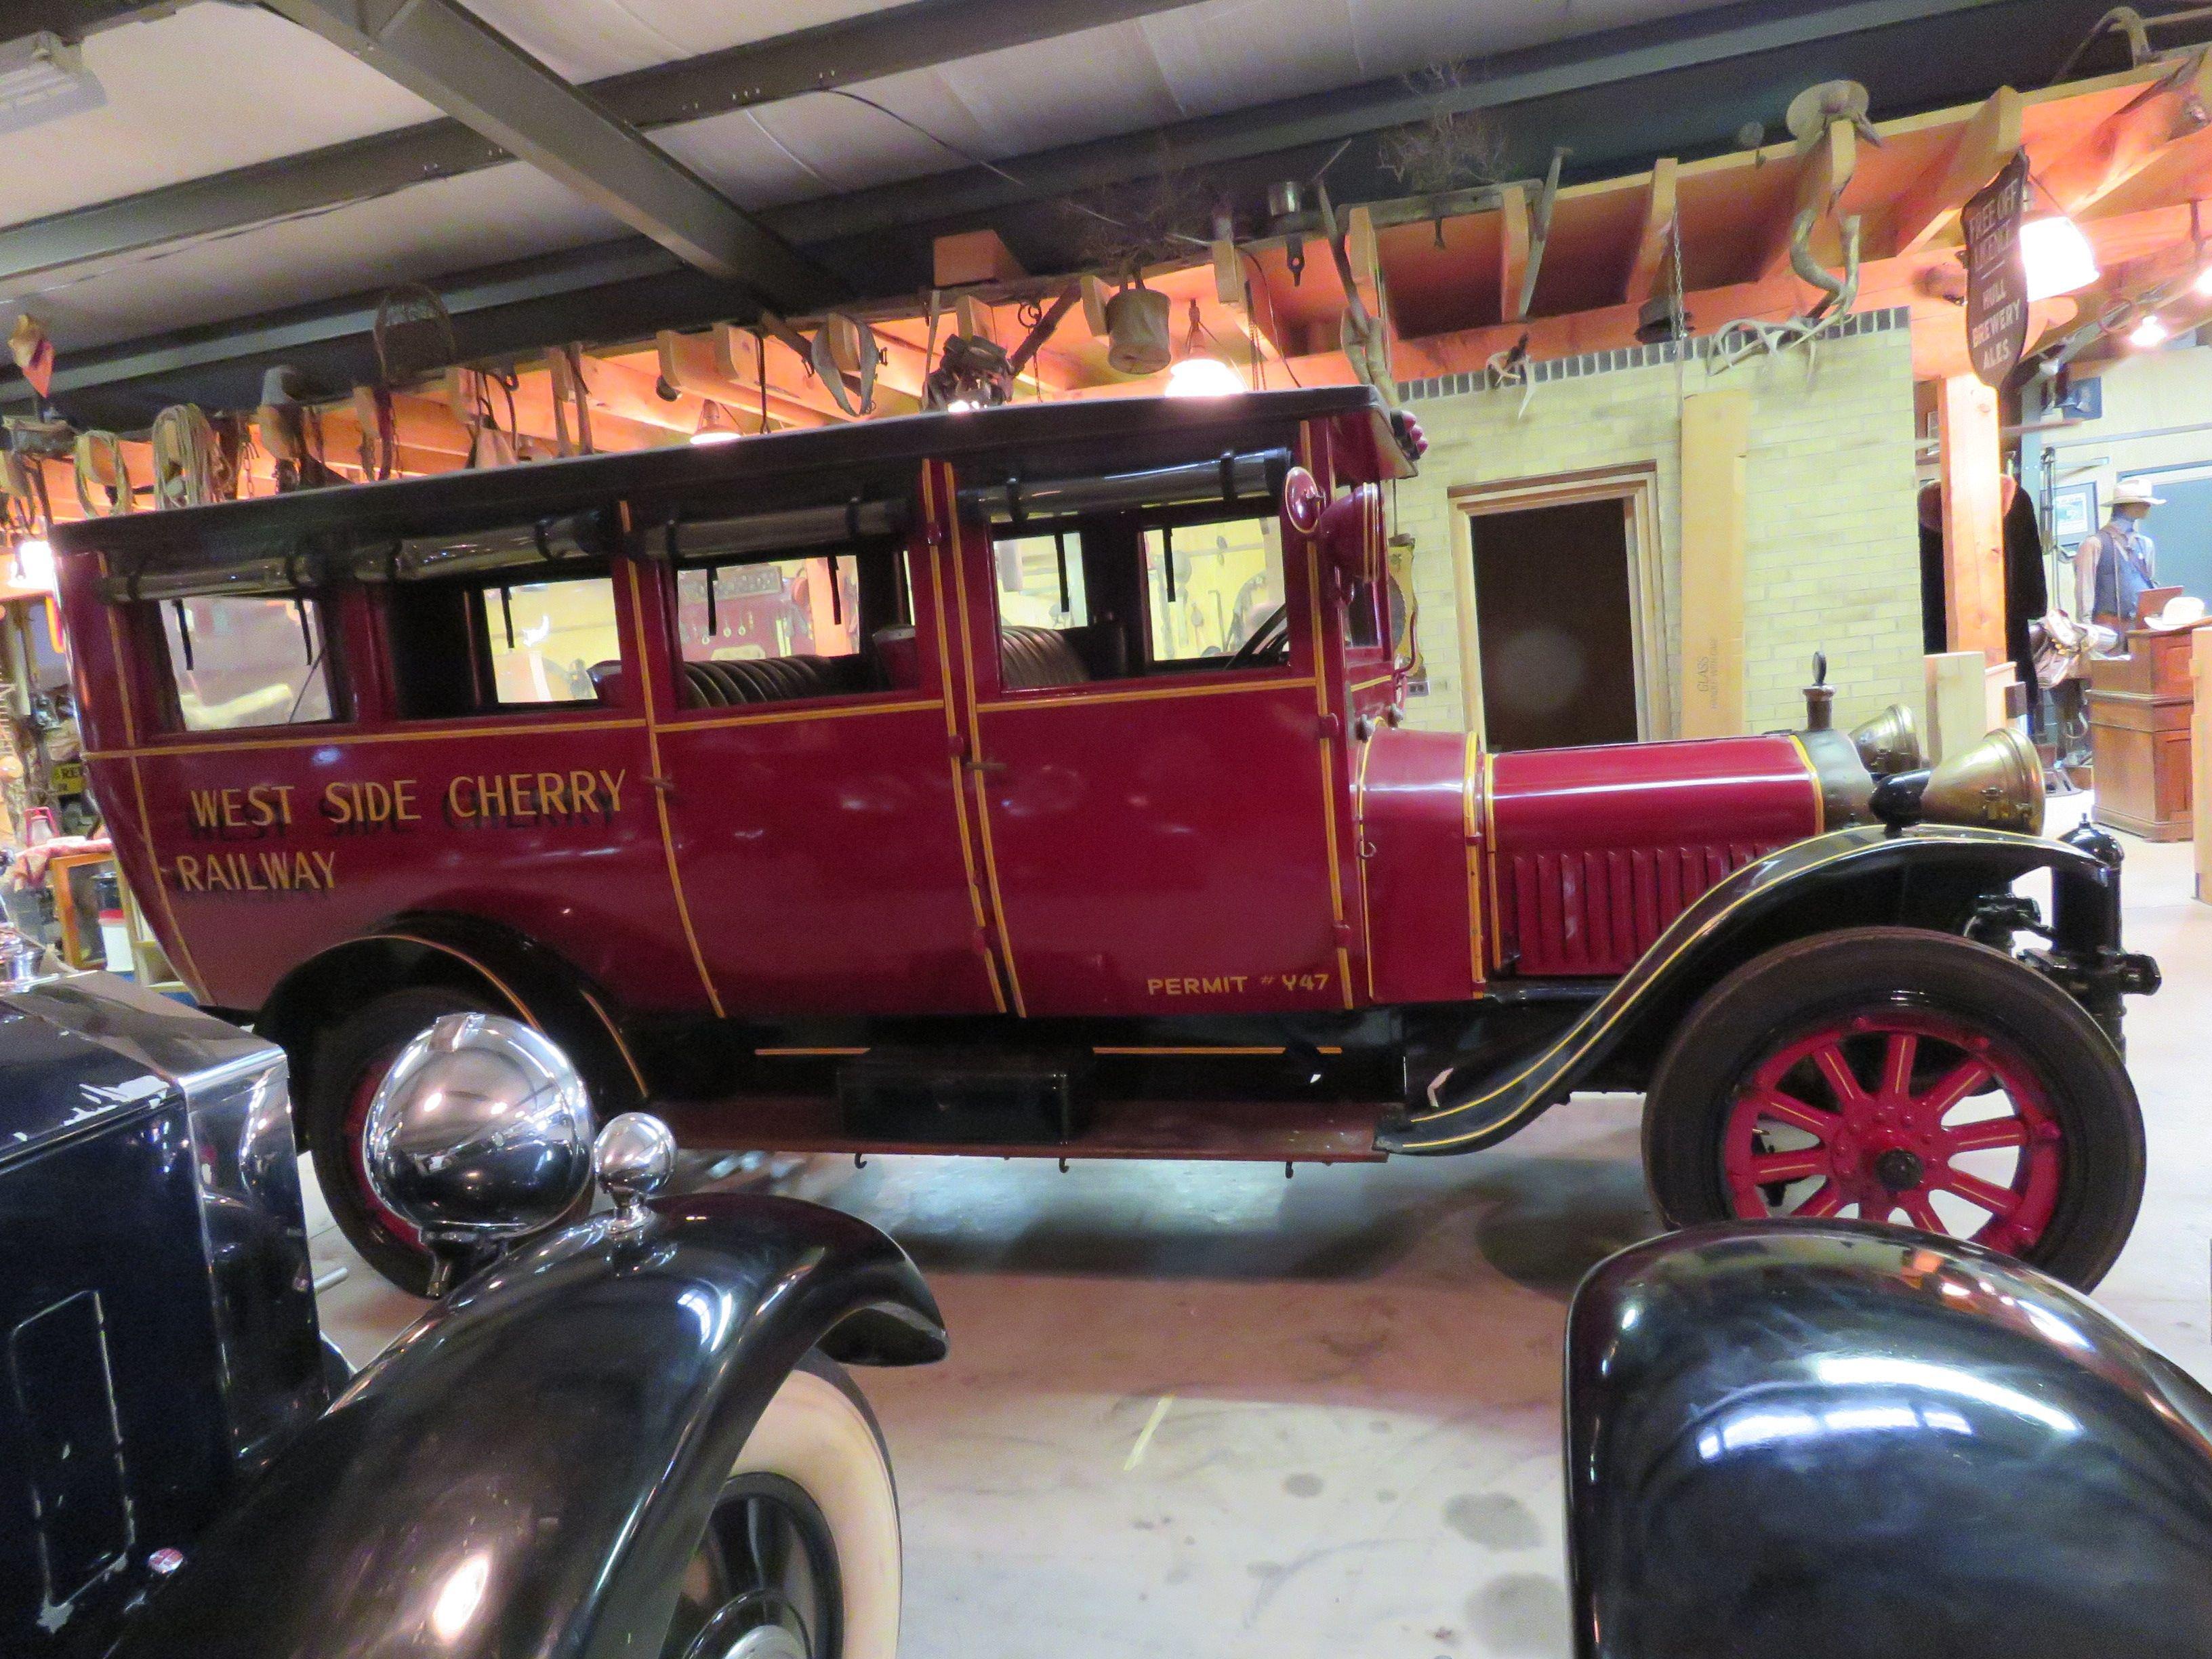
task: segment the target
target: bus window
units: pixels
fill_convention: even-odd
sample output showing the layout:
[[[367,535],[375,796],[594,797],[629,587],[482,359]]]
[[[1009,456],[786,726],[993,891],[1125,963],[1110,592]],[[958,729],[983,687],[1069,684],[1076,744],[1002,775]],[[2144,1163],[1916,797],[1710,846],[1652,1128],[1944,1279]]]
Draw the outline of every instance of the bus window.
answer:
[[[1000,538],[994,543],[1001,625],[1037,627],[1061,630],[1086,625],[1091,621],[1085,593],[1082,537],[1079,530],[1071,529],[1060,534]]]
[[[1151,630],[1151,659],[1157,664],[1230,658],[1243,647],[1284,603],[1285,593],[1279,525],[1273,517],[1239,519],[1206,524],[1147,527],[1143,533],[1145,574]]]
[[[678,575],[678,628],[683,659],[689,663],[802,657],[839,658],[860,653],[862,618],[859,558],[846,554],[833,560],[828,556],[682,569]]]
[[[557,580],[487,586],[479,594],[495,702],[503,706],[590,702],[598,698],[591,671],[593,665],[619,662],[622,653],[612,580],[604,575]]]
[[[183,730],[202,732],[330,720],[332,707],[320,607],[312,601],[282,599],[203,596],[171,601],[160,605],[168,663]]]

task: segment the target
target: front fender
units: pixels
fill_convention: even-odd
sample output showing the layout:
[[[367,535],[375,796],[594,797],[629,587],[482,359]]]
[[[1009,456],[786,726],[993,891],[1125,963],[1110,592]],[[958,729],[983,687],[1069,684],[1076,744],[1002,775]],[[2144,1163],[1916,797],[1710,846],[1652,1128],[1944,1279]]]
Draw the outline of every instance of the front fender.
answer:
[[[944,1352],[942,1319],[917,1270],[895,1243],[868,1224],[817,1206],[765,1196],[712,1195],[656,1204],[651,1224],[629,1235],[597,1216],[517,1252],[441,1304],[369,1365],[153,1596],[112,1659],[308,1659],[308,1656],[435,1652],[444,1659],[612,1659],[641,1652],[637,1633],[665,1629],[681,1577],[729,1470],[772,1395],[811,1346],[860,1363],[922,1363]]]
[[[1746,1659],[1890,1659],[1913,1653],[1960,1659],[2072,1659],[2203,1654],[2212,1613],[2212,1399],[2186,1375],[2050,1277],[1976,1246],[1868,1223],[1782,1221],[1706,1227],[1635,1247],[1595,1267],[1576,1293],[1567,1323],[1566,1478],[1576,1651],[1583,1659],[1711,1653]]]
[[[1955,925],[1944,913],[1981,893],[1999,892],[2031,871],[2048,867],[2055,875],[2054,929],[2069,959],[2115,950],[2118,943],[2118,855],[2100,836],[2076,844],[1994,830],[1924,823],[1900,830],[1859,825],[1787,846],[1731,873],[1686,908],[1607,994],[1534,1059],[1485,1069],[1446,1068],[1428,1085],[1425,1109],[1395,1116],[1378,1127],[1375,1145],[1389,1153],[1432,1153],[1480,1150],[1516,1133],[1583,1082],[1630,1036],[1669,1018],[1729,970],[1759,951],[1814,931],[1885,921]],[[1869,915],[1863,901],[1876,884],[1901,875],[1920,886],[1905,915]]]

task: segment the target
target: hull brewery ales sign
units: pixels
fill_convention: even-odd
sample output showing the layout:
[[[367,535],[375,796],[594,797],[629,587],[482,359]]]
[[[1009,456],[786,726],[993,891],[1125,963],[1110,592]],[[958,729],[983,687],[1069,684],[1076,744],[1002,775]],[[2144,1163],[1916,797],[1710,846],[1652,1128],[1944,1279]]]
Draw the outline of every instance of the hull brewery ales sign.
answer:
[[[2017,364],[2025,344],[2027,322],[2027,282],[2019,236],[2027,188],[2027,160],[2024,151],[2017,154],[1988,185],[1972,198],[1964,210],[1967,285],[1966,319],[1970,359],[1978,379],[1993,388],[2001,387]]]

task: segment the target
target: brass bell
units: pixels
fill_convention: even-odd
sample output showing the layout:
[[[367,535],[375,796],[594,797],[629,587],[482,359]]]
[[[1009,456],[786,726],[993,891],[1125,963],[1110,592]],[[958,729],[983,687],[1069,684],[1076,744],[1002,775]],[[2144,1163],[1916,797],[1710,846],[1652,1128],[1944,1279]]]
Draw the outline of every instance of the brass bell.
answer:
[[[1849,735],[1868,771],[1877,777],[1917,769],[1925,764],[1912,713],[1902,704],[1892,704],[1884,712],[1853,728]]]

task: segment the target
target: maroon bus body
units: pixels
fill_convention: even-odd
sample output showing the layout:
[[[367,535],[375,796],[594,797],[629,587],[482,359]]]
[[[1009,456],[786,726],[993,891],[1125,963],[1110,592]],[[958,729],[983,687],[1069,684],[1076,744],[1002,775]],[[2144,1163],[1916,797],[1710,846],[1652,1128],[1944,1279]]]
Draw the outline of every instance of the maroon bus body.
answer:
[[[488,917],[545,945],[616,1000],[618,1013],[738,1013],[747,1018],[1008,1013],[1034,1018],[1296,1012],[1468,999],[1499,974],[1619,975],[1682,907],[1733,866],[1820,829],[1820,788],[1799,747],[1785,736],[1482,757],[1470,742],[1388,724],[1403,687],[1386,646],[1348,646],[1316,543],[1285,527],[1291,652],[1286,665],[1024,690],[1000,685],[991,533],[952,511],[951,466],[920,470],[910,549],[916,646],[911,681],[872,694],[721,710],[680,706],[674,569],[649,557],[615,561],[624,667],[595,703],[429,721],[392,719],[376,588],[342,585],[324,603],[350,678],[350,720],[201,734],[161,730],[149,653],[125,648],[124,617],[98,598],[99,557],[62,562],[90,774],[158,938],[198,995],[217,1007],[256,1010],[288,972],[330,947],[421,911]],[[1325,486],[1372,482],[1382,470],[1364,419],[1311,424],[1307,458]]]

